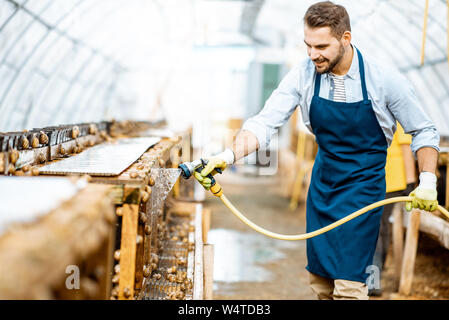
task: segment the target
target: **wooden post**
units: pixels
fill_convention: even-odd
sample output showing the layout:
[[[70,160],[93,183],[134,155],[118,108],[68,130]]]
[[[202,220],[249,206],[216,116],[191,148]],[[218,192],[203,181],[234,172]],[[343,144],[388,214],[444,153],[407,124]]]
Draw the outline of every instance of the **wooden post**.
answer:
[[[448,208],[449,208],[449,153],[448,156],[446,160],[446,188],[445,203],[445,207]],[[448,0],[448,4],[449,2],[449,0]],[[449,12],[448,13],[449,15]]]
[[[138,229],[136,238],[140,235],[141,242],[137,244],[137,238],[136,241],[136,252],[135,275],[135,287],[136,291],[140,291],[142,288],[144,276],[143,273],[143,268],[145,264],[145,252],[144,243],[145,245],[144,238],[145,234],[144,233],[144,227],[142,224],[138,224],[137,231]]]
[[[402,264],[401,274],[399,286],[399,294],[404,295],[409,295],[411,291],[416,254],[419,234],[420,216],[420,210],[413,210],[410,215],[409,223],[407,229],[405,246],[403,259]]]
[[[402,265],[403,251],[404,234],[403,229],[403,214],[402,209],[403,209],[402,205],[396,204],[393,209],[393,217],[394,219],[392,231],[393,251],[393,255],[395,271],[395,276],[396,282],[398,285],[400,278]]]
[[[195,217],[195,248],[194,259],[195,263],[194,267],[193,300],[201,300],[204,298],[203,287],[204,283],[203,268],[203,253],[202,230],[202,208],[203,208],[201,204],[196,204]]]
[[[214,245],[210,244],[204,244],[204,280],[204,300],[213,300],[213,283],[214,253]]]
[[[211,219],[211,210],[208,208],[204,208],[203,211],[202,231],[202,235],[203,243],[207,243],[208,237],[208,233],[210,229]]]
[[[120,269],[119,292],[119,300],[132,300],[134,296],[135,272],[137,242],[136,244],[138,221],[138,217],[139,205],[135,204],[123,204],[122,230],[120,256]]]

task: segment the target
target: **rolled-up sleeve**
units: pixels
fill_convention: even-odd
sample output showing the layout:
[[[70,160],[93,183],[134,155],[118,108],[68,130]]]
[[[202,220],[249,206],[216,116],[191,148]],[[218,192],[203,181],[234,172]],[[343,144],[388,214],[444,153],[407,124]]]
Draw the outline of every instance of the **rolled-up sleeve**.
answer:
[[[434,124],[421,106],[411,83],[403,76],[397,72],[393,72],[387,79],[387,88],[388,92],[387,101],[387,106],[391,112],[403,127],[405,133],[412,135],[411,149],[414,155],[420,149],[424,147],[430,147],[436,149],[439,153],[440,136]]]
[[[267,148],[274,134],[277,133],[279,127],[280,127],[286,123],[298,105],[300,100],[299,85],[299,66],[292,69],[283,79],[277,88],[266,102],[264,107],[260,113],[248,119],[243,125],[242,130],[246,130],[252,132],[257,138],[261,149]]]

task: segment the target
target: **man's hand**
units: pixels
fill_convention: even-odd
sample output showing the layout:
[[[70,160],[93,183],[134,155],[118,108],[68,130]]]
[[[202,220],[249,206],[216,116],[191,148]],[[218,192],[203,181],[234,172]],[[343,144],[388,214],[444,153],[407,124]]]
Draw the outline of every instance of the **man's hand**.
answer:
[[[232,165],[234,163],[235,159],[233,151],[230,149],[226,149],[225,151],[208,159],[208,163],[204,169],[200,173],[195,171],[194,174],[195,178],[200,182],[206,190],[210,190],[212,182],[210,178],[206,178],[210,174],[214,175],[218,172],[214,169],[219,169],[224,170],[228,165]]]
[[[438,206],[436,184],[437,178],[433,173],[427,172],[422,172],[420,175],[420,184],[415,190],[411,192],[409,196],[414,198],[411,202],[406,202],[406,210],[410,212],[412,208],[415,208],[427,211],[432,211],[436,210]]]

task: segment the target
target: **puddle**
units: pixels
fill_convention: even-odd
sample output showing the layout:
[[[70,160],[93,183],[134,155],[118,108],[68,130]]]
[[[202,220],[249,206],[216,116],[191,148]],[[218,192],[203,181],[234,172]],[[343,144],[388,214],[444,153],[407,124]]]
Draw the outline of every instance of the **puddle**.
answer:
[[[214,262],[214,282],[224,282],[228,283],[239,282],[264,282],[272,280],[275,275],[263,265],[273,261],[285,258],[286,256],[282,249],[295,249],[304,245],[300,242],[291,242],[272,239],[257,233],[244,233],[228,229],[211,229],[208,235],[208,242],[214,245],[215,249]]]

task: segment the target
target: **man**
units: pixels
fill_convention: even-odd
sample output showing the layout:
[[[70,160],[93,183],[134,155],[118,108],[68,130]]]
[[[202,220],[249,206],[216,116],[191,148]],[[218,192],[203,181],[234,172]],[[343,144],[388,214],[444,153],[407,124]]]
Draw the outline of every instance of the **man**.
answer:
[[[411,194],[415,199],[407,205],[408,209],[415,207],[426,210],[433,210],[437,205],[436,179],[435,172],[439,149],[439,136],[433,124],[422,110],[410,85],[400,74],[366,59],[351,43],[351,29],[349,17],[344,7],[328,2],[322,2],[311,5],[304,18],[304,39],[309,57],[289,72],[267,101],[263,110],[259,114],[245,122],[232,147],[209,159],[209,163],[203,171],[195,176],[207,190],[212,182],[206,176],[217,168],[223,169],[237,160],[269,144],[270,139],[280,126],[284,125],[299,104],[304,122],[315,135],[319,148],[313,170],[307,201],[307,233],[336,221],[361,208],[385,198],[385,167],[387,148],[391,141],[398,121],[406,132],[413,136],[412,149],[418,160],[420,175],[420,184]],[[383,208],[378,208],[324,234],[307,240],[307,254],[311,288],[320,299],[368,299],[367,269],[372,263]]]

